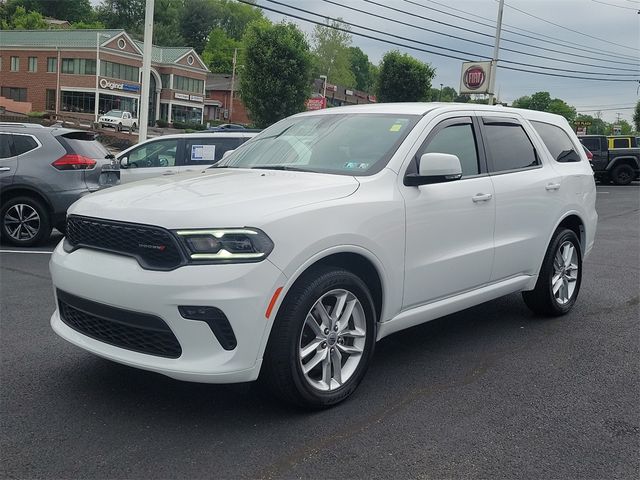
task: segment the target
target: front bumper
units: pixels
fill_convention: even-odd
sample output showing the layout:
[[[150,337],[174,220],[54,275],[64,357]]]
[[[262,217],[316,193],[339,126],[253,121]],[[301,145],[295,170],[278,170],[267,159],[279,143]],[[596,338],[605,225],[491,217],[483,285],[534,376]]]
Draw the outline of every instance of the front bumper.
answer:
[[[286,278],[280,270],[267,260],[259,263],[226,265],[201,265],[185,266],[169,272],[143,270],[135,259],[88,249],[80,249],[67,254],[59,243],[51,258],[50,267],[54,288],[91,301],[118,308],[157,316],[164,320],[180,343],[183,353],[177,358],[168,358],[141,353],[104,343],[80,333],[63,322],[58,309],[51,316],[51,326],[56,333],[73,344],[102,357],[131,366],[160,373],[176,379],[207,383],[229,383],[251,381],[258,378],[262,357],[275,312],[267,320],[265,313],[274,291],[285,283]],[[178,312],[178,305],[217,307],[225,313],[237,337],[237,346],[232,350],[224,350],[209,326],[204,322],[184,319]]]

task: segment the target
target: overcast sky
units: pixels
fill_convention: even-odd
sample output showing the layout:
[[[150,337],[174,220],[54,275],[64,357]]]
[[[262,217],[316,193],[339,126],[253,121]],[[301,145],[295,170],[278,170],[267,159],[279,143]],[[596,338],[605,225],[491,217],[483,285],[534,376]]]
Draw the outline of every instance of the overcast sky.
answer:
[[[574,71],[628,74],[640,79],[640,13],[640,0],[506,0],[503,18],[504,28],[527,35],[554,37],[548,43],[504,32],[501,46],[543,56],[539,58],[501,50],[500,58],[539,66],[565,69],[571,72],[546,70],[547,72],[581,77],[588,76]],[[352,32],[359,32],[406,44],[411,42],[387,37],[378,32],[385,32],[439,46],[467,52],[473,55],[448,52],[420,44],[412,44],[424,49],[475,60],[481,56],[492,57],[495,29],[478,23],[495,24],[498,8],[497,0],[372,0],[407,13],[395,12],[361,0],[337,0],[338,6],[319,0],[277,0],[282,3],[333,17],[340,17],[349,22],[375,29],[376,33],[352,28]],[[638,99],[638,82],[609,82],[553,77],[498,69],[496,88],[502,101],[510,102],[519,97],[539,91],[549,91],[552,97],[558,97],[577,107],[578,111],[593,115],[599,107],[605,120],[614,121],[618,112],[630,122],[633,109]],[[432,65],[437,69],[432,85],[437,88],[441,83],[459,89],[461,61],[353,35],[353,45],[360,47],[374,63],[378,63],[386,51],[396,48]],[[321,21],[320,17],[294,11],[265,0],[258,0],[258,4]],[[286,17],[310,35],[315,25],[290,17]],[[393,22],[393,19],[458,37],[452,38]],[[549,56],[609,68],[600,68],[548,60]],[[264,11],[271,20],[280,21],[286,16]],[[476,20],[466,21],[424,7],[434,8],[444,12]],[[553,25],[527,15],[510,6],[557,24]],[[471,30],[464,31],[428,20],[435,20]],[[380,15],[383,19],[357,12],[353,8]],[[510,64],[515,68],[532,69],[525,66]],[[508,40],[523,42],[528,45],[514,44]],[[621,78],[605,75],[601,78]],[[535,46],[554,50],[541,50]],[[587,57],[576,57],[570,53]]]

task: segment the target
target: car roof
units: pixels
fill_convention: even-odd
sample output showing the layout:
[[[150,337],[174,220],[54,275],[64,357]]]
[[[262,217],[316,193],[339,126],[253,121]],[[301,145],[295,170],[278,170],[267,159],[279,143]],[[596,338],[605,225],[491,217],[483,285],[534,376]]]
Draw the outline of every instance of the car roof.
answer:
[[[255,136],[259,132],[243,130],[223,131],[209,131],[206,130],[199,132],[164,135],[148,138],[145,142],[162,139],[186,138],[187,139],[191,138],[206,137],[234,138],[248,136]]]
[[[10,122],[0,122],[0,132],[23,133],[37,134],[40,133],[50,133],[55,136],[62,135],[74,132],[86,132],[85,130],[71,129],[70,128],[58,127],[53,126],[49,127],[38,124]]]
[[[435,111],[447,112],[452,111],[475,111],[487,113],[512,113],[523,117],[532,120],[544,121],[556,123],[559,121],[564,121],[564,117],[551,113],[507,107],[500,105],[490,105],[470,103],[442,102],[405,102],[401,103],[386,103],[366,104],[346,106],[303,112],[297,115],[303,116],[310,115],[343,114],[358,113],[372,113],[406,115],[423,115]]]

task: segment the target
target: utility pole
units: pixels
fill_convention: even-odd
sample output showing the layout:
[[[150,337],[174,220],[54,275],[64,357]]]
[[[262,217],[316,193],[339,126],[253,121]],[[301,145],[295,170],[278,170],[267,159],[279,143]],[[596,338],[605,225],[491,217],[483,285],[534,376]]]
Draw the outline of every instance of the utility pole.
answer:
[[[154,0],[146,0],[144,37],[142,74],[141,83],[142,85],[141,90],[138,121],[139,121],[139,142],[146,140],[147,136],[148,117],[149,111],[150,81],[150,74],[152,51],[153,25],[154,7]]]
[[[95,88],[94,111],[94,121],[97,125],[99,116],[99,85],[100,63],[100,34],[98,31],[96,34],[97,47],[96,52],[96,65]],[[61,61],[58,59],[58,63]],[[57,66],[60,68],[60,65]]]
[[[442,95],[443,83],[440,83],[440,86],[439,97],[438,101],[441,102]]]
[[[499,54],[499,48],[501,33],[502,21],[504,4],[504,0],[500,0],[496,28],[495,43],[493,56],[491,64],[491,70],[489,90],[489,97],[488,104],[493,105],[495,101],[495,89],[496,77],[497,65]]]
[[[230,99],[229,112],[229,123],[232,123],[233,103],[234,92],[235,80],[236,65],[237,59],[237,48],[234,49],[233,62],[232,72],[231,85]]]
[[[620,123],[620,121],[621,113],[617,112],[619,113],[616,113],[616,123]]]

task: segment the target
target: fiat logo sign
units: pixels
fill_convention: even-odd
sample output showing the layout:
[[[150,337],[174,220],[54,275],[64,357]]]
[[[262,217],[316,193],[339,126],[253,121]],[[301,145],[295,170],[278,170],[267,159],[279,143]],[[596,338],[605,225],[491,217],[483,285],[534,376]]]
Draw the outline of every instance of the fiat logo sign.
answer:
[[[485,80],[485,74],[484,69],[479,66],[472,66],[471,68],[467,69],[465,73],[463,78],[464,84],[468,89],[473,90],[480,88],[483,84]]]

